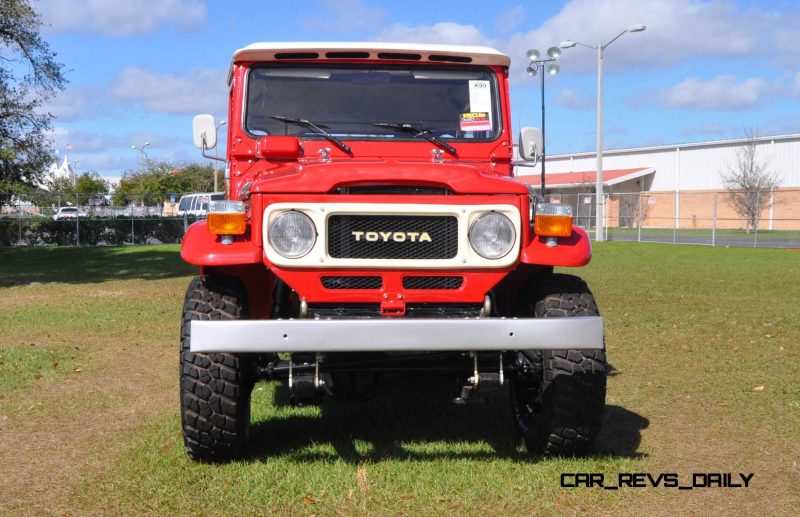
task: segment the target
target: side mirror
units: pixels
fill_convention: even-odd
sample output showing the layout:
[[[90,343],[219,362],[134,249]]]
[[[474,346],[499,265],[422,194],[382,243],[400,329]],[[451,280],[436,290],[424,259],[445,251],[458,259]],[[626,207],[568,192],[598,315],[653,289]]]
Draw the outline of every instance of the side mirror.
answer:
[[[193,135],[194,145],[202,151],[215,148],[217,143],[216,141],[217,137],[215,121],[213,115],[207,114],[202,114],[194,116],[193,120]]]
[[[543,134],[540,129],[532,127],[521,128],[518,142],[518,146],[520,156],[523,160],[537,162],[540,157],[541,157],[543,145]]]

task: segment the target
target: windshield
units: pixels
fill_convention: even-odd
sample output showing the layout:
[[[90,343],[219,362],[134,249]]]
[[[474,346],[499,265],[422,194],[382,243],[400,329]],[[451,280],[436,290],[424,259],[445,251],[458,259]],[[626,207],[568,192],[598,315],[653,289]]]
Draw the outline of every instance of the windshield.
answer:
[[[319,132],[274,118],[278,116],[311,121],[334,136],[346,138],[409,139],[415,136],[389,124],[409,124],[428,131],[439,139],[476,140],[493,140],[499,135],[500,121],[496,78],[490,69],[463,67],[433,68],[422,67],[335,65],[303,65],[262,67],[251,69],[249,76],[245,122],[245,130],[254,135],[290,135],[319,138]],[[374,124],[387,124],[380,128]]]

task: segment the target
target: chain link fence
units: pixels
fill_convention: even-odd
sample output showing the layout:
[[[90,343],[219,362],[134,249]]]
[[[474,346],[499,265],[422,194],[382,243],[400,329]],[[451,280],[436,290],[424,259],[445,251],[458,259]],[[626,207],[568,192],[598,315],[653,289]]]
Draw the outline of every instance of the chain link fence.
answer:
[[[800,248],[800,190],[778,190],[762,194],[724,191],[692,192],[642,192],[605,194],[604,237],[610,241],[629,241],[722,246],[783,248]],[[551,194],[551,200],[571,205],[575,222],[589,233],[591,238],[595,238],[595,195],[590,193]],[[734,208],[736,195],[746,200],[749,215],[743,215]]]
[[[13,195],[0,195],[0,246],[57,246],[112,245],[179,243],[189,225],[203,217],[200,210],[194,210],[189,213],[180,213],[177,206],[180,195],[159,197],[171,200],[161,203],[145,198],[133,201],[129,206],[112,206],[107,204],[103,198],[92,198],[48,196],[38,200],[25,200]]]
[[[732,192],[641,192],[608,194],[604,197],[606,209],[604,229],[605,240],[695,244],[717,246],[740,246],[786,248],[800,248],[800,190],[781,189],[764,195],[750,196],[750,217],[745,217],[735,210]],[[25,200],[15,196],[0,194],[0,246],[63,246],[179,243],[189,225],[203,217],[199,204],[187,213],[179,211],[179,195],[165,195],[136,199],[126,206],[111,206],[102,198],[91,198],[47,196],[40,199]],[[591,238],[595,237],[595,195],[591,193],[550,194],[551,201],[572,205],[575,223],[589,232]]]

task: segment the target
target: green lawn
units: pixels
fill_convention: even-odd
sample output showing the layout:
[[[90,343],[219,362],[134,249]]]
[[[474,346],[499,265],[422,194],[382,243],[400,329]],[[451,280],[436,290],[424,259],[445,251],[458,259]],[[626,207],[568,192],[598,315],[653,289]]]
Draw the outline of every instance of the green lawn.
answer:
[[[247,459],[222,466],[192,463],[183,453],[177,402],[177,342],[181,300],[191,269],[179,263],[176,246],[0,250],[0,387],[0,478],[5,479],[0,514],[58,513],[68,514],[422,515],[457,514],[523,515],[625,512],[631,514],[792,514],[800,503],[800,324],[800,251],[672,246],[631,243],[598,243],[590,266],[572,272],[584,277],[594,291],[606,322],[606,344],[615,373],[609,380],[606,417],[596,456],[586,459],[529,459],[515,437],[505,395],[468,407],[452,406],[453,383],[401,375],[387,380],[384,392],[371,403],[349,406],[327,402],[319,407],[288,407],[286,389],[279,383],[260,383],[254,391],[252,448]],[[564,472],[645,473],[754,472],[751,488],[680,491],[657,488],[612,490],[559,488],[559,475]]]
[[[710,239],[712,232],[712,228],[703,228],[683,227],[675,229],[671,228],[658,228],[642,227],[640,233],[644,236],[672,237],[675,232],[678,236],[689,237],[707,237]],[[759,229],[757,233],[759,239],[789,241],[798,241],[798,246],[800,246],[800,231],[796,230],[773,230]],[[755,232],[750,232],[740,229],[716,229],[715,234],[717,238],[733,238],[744,241],[753,241],[755,237]],[[608,235],[637,236],[640,232],[639,228],[617,227],[608,228]],[[681,224],[687,224],[683,220]]]
[[[82,284],[127,279],[153,280],[192,274],[193,268],[183,263],[177,256],[179,245],[163,245],[157,246],[95,247],[0,247],[0,287],[37,282],[61,282]]]

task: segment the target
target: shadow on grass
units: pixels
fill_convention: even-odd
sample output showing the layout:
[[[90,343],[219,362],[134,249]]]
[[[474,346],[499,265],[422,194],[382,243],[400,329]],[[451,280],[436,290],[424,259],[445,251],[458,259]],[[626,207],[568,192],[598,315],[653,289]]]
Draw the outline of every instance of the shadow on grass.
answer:
[[[462,406],[453,404],[451,400],[460,389],[452,380],[428,377],[400,376],[386,379],[382,384],[380,394],[372,401],[360,404],[341,404],[326,398],[321,405],[321,416],[291,416],[254,422],[250,438],[249,455],[252,462],[278,456],[301,462],[325,460],[342,460],[351,464],[388,459],[413,460],[432,460],[437,458],[487,460],[502,458],[524,461],[533,459],[520,446],[521,441],[514,426],[508,398],[504,390]],[[602,431],[596,448],[598,457],[635,458],[643,456],[637,450],[641,440],[641,430],[649,425],[648,419],[619,406],[607,406]],[[275,392],[274,405],[288,404],[288,388],[283,383]],[[334,451],[308,451],[310,445],[329,445]]]
[[[0,248],[0,287],[5,287],[36,282],[93,283],[111,280],[130,279],[156,280],[193,274],[197,269],[181,261],[178,245],[161,245],[156,246],[98,247],[38,247]]]

